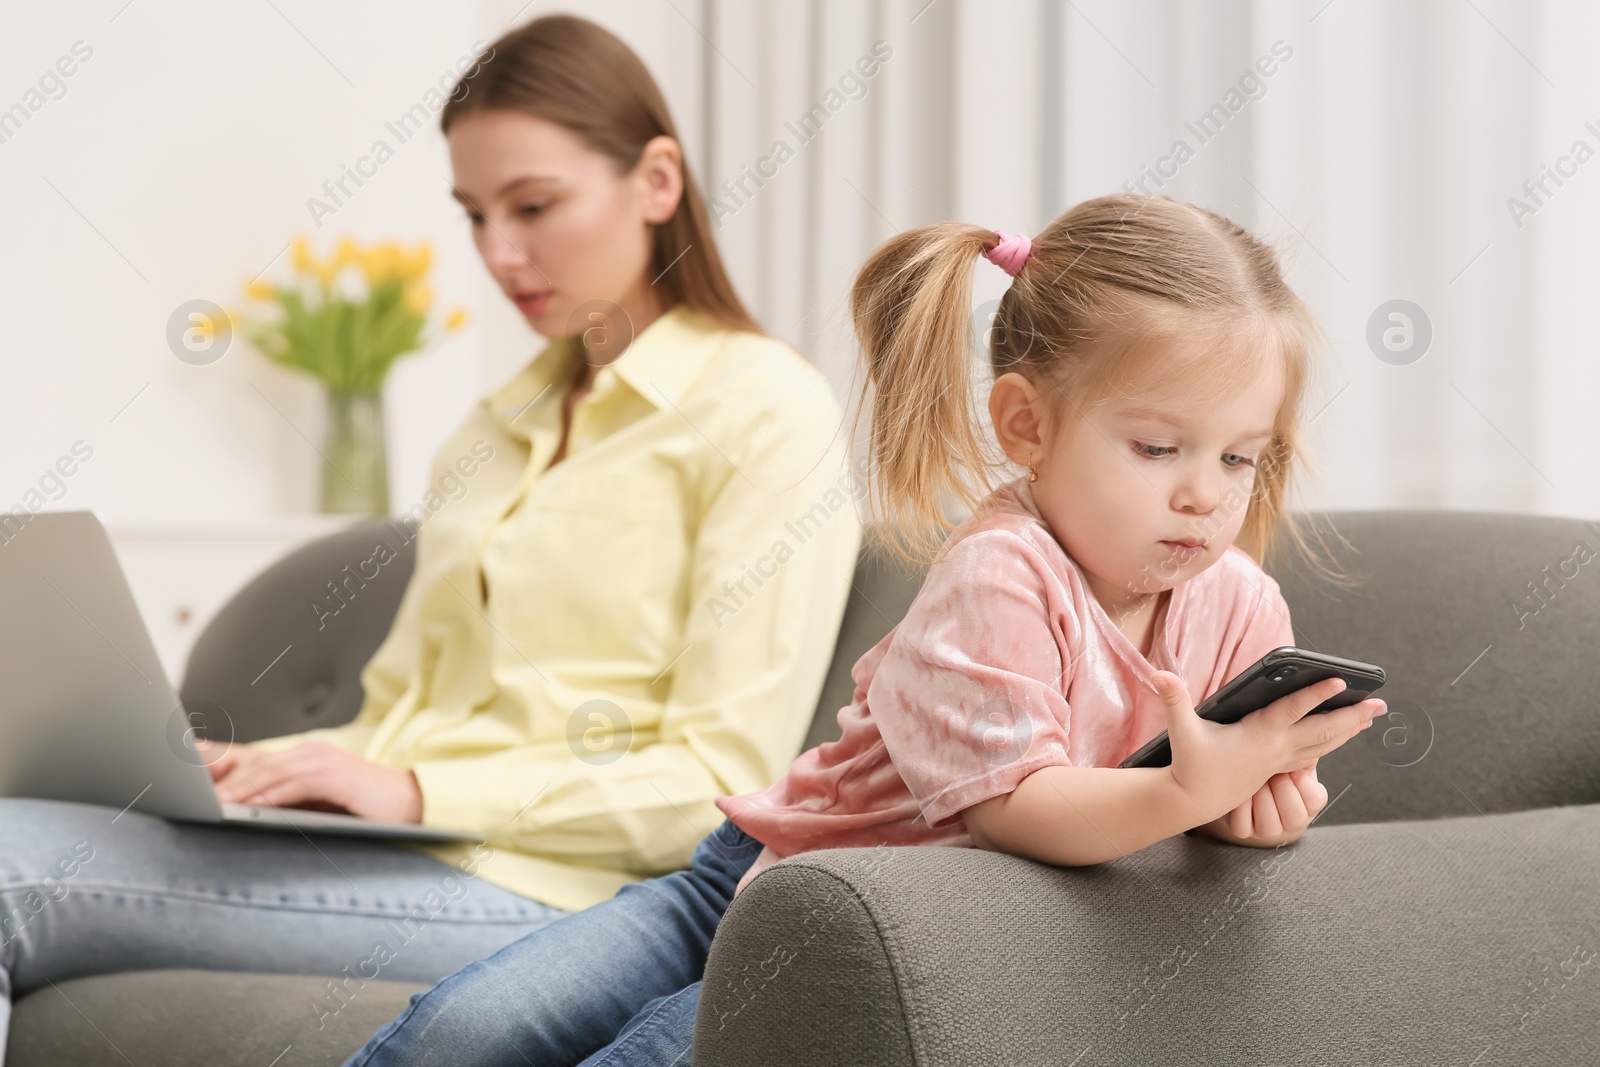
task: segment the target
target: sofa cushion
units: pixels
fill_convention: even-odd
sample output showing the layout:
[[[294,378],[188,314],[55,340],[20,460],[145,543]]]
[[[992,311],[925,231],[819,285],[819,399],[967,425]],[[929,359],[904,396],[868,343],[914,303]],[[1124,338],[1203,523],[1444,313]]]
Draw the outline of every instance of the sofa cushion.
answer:
[[[1348,589],[1329,583],[1290,551],[1266,568],[1281,584],[1299,646],[1385,666],[1388,716],[1319,763],[1319,777],[1338,800],[1319,821],[1322,825],[1471,814],[1600,801],[1600,719],[1583,671],[1600,639],[1600,560],[1600,525],[1574,518],[1492,512],[1391,510],[1302,513],[1337,565],[1361,583]],[[868,533],[807,747],[838,738],[837,712],[854,698],[850,668],[903,617],[921,584],[922,571],[888,556],[875,533]]]
[[[11,1067],[127,1067],[128,1063],[184,1067],[245,1067],[339,1065],[376,1031],[406,1007],[409,997],[428,986],[381,980],[368,981],[336,1012],[318,1011],[328,995],[328,977],[186,970],[127,972],[58,982],[21,998],[14,1006],[5,1062]]]

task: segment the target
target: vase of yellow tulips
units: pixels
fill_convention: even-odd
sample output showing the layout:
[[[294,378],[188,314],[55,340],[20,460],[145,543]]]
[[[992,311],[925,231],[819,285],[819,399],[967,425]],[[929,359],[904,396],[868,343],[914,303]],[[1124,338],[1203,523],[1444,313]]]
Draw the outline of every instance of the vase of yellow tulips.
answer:
[[[302,236],[290,246],[295,279],[282,286],[259,280],[246,285],[247,297],[275,305],[280,313],[271,319],[246,323],[246,334],[257,349],[274,362],[314,376],[325,385],[328,409],[321,481],[321,508],[324,512],[386,515],[389,505],[382,385],[395,360],[422,347],[433,296],[426,280],[433,257],[427,241],[408,248],[392,241],[364,246],[349,238],[340,239],[332,255],[320,259]],[[465,321],[465,311],[457,308],[445,318],[445,330],[455,330]]]

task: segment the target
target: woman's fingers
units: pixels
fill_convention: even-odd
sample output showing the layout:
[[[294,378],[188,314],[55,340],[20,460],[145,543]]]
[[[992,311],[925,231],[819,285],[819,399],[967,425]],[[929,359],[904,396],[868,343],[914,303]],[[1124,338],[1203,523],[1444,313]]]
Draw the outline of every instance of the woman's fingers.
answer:
[[[195,738],[193,744],[202,764],[206,767],[214,782],[219,781],[228,773],[237,762],[239,757],[232,746],[225,748],[214,745],[205,739]]]
[[[305,777],[311,769],[307,755],[301,745],[287,750],[265,753],[235,771],[218,784],[219,796],[227,802],[258,804],[271,802],[264,799],[266,791],[292,779]]]
[[[233,746],[225,754],[209,767],[215,785],[220,793],[231,787],[238,787],[242,780],[241,776],[248,773],[266,755],[243,746]]]
[[[315,776],[293,776],[279,779],[264,785],[243,802],[258,805],[277,807],[294,807],[308,802],[326,800],[323,784]]]
[[[196,737],[193,741],[194,750],[214,782],[219,782],[233,772],[258,756],[259,752],[247,744],[221,743],[221,744]]]
[[[282,751],[261,754],[218,786],[219,795],[225,802],[277,806],[292,806],[319,801],[350,811],[356,798],[349,795],[353,775],[365,761],[325,743],[310,742]]]
[[[261,806],[283,807],[294,806],[310,800],[320,799],[316,778],[300,775],[279,777],[263,782],[259,782],[235,802]]]

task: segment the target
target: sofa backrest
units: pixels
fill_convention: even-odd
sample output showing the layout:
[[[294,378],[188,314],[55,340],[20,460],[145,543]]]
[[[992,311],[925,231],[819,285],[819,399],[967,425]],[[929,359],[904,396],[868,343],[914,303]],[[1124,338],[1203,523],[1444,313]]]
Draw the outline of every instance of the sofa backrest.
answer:
[[[1318,764],[1331,803],[1319,822],[1334,823],[1492,812],[1600,801],[1600,718],[1584,672],[1600,647],[1600,524],[1567,518],[1486,512],[1386,510],[1319,513],[1310,517],[1341,532],[1353,551],[1331,542],[1333,560],[1365,583],[1349,591],[1330,586],[1296,562],[1275,573],[1290,607],[1298,645],[1384,666],[1389,715]],[[361,522],[299,550],[267,569],[226,605],[198,639],[181,689],[186,706],[206,711],[244,741],[348,721],[360,706],[359,672],[386,634],[412,568],[411,549],[386,522]],[[837,712],[854,698],[850,668],[903,617],[922,582],[922,571],[892,561],[869,529],[806,748],[838,737]],[[375,579],[351,588],[337,615],[323,616],[312,604],[332,605],[327,583],[347,582],[345,566],[369,558],[379,539],[398,554]],[[293,648],[258,683],[250,681],[287,645]]]
[[[349,722],[361,708],[362,696],[359,674],[387,634],[413,569],[415,537],[407,540],[385,520],[363,520],[300,547],[262,571],[225,604],[197,638],[187,662],[179,694],[198,731],[212,739],[245,742]],[[395,554],[370,581],[362,579],[358,569],[381,541]]]
[[[1325,823],[1344,823],[1453,816],[1600,801],[1600,718],[1586,672],[1600,643],[1600,524],[1572,518],[1491,512],[1420,510],[1340,511],[1329,516],[1353,548],[1332,547],[1338,566],[1367,580],[1359,589],[1336,592],[1297,565],[1278,575],[1300,645],[1385,666],[1389,680],[1381,692],[1390,714],[1318,764],[1331,799]]]
[[[883,549],[881,540],[870,525],[866,528],[835,650],[803,749],[839,738],[838,712],[854,700],[854,683],[850,673],[858,659],[888,633],[903,618],[921,586],[925,572],[923,568],[899,562]]]
[[[1329,805],[1318,821],[1329,824],[1447,816],[1600,801],[1600,699],[1590,691],[1584,669],[1600,657],[1600,523],[1546,516],[1464,511],[1383,510],[1310,513],[1309,519],[1324,531],[1330,523],[1352,547],[1325,536],[1333,562],[1364,583],[1345,591],[1323,580],[1295,556],[1274,573],[1289,606],[1297,645],[1385,667],[1388,716],[1319,762],[1319,777],[1329,790]],[[837,712],[854,698],[849,668],[902,618],[921,581],[921,572],[885,562],[869,537],[860,560],[836,651],[806,746],[838,738]]]

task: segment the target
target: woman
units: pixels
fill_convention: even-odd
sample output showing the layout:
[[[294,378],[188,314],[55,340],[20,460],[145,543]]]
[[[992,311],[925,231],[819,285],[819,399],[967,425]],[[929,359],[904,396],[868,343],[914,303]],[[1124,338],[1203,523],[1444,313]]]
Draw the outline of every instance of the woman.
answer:
[[[327,808],[478,833],[484,843],[423,848],[364,839],[248,833],[52,801],[0,800],[1,976],[15,997],[64,976],[172,966],[341,975],[318,1012],[334,1013],[374,977],[430,982],[566,913],[610,898],[623,884],[686,866],[695,844],[722,819],[712,798],[769,785],[800,749],[832,650],[861,538],[836,401],[825,379],[788,346],[760,334],[726,279],[669,113],[647,70],[619,39],[583,19],[550,16],[509,32],[463,81],[441,114],[460,200],[487,269],[549,344],[517,375],[483,399],[437,455],[430,481],[456,470],[469,489],[421,527],[415,569],[388,637],[362,673],[366,701],[351,724],[205,754],[224,801]],[[19,899],[66,855],[81,885],[33,914]]]

